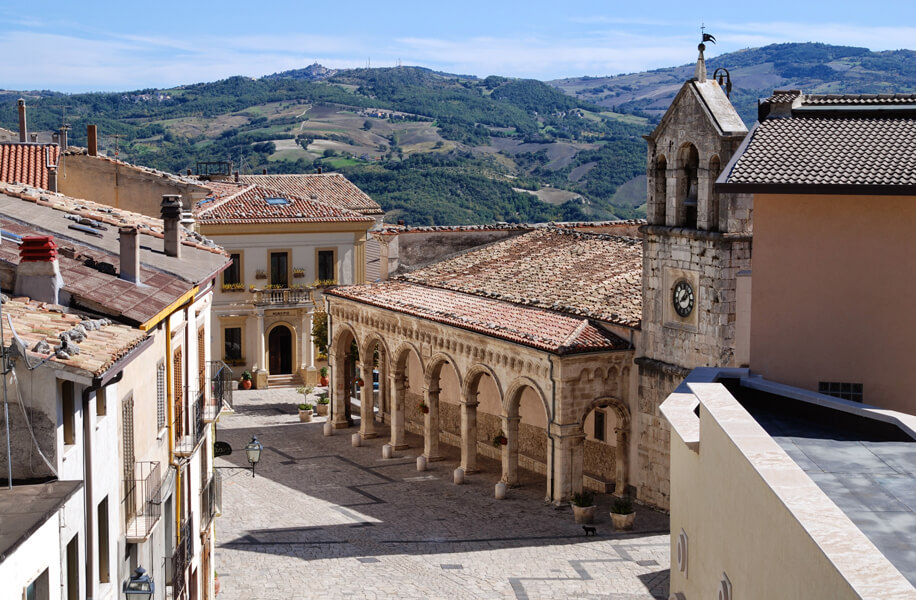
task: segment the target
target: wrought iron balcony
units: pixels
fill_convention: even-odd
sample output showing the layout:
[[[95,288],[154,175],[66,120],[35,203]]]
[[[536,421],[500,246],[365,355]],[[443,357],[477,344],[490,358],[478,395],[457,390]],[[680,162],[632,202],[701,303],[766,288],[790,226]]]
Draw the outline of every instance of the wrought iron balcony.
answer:
[[[147,541],[153,528],[161,517],[161,506],[160,491],[161,485],[160,462],[137,462],[135,466],[131,477],[124,480],[124,495],[122,501],[122,513],[125,517],[127,543],[141,543]]]
[[[200,505],[202,513],[201,520],[201,532],[207,529],[215,516],[221,512],[221,494],[222,490],[221,483],[221,476],[219,471],[214,470],[209,481],[203,488],[201,494],[201,501]]]
[[[204,405],[203,420],[208,423],[215,421],[221,412],[233,410],[232,397],[232,387],[230,383],[235,379],[231,369],[221,361],[209,361],[208,366],[210,392]]]
[[[172,598],[182,598],[187,586],[187,572],[193,556],[193,549],[191,535],[192,530],[191,525],[192,520],[190,514],[188,518],[181,526],[179,532],[179,539],[171,559],[171,569],[169,581],[171,585]]]
[[[193,395],[195,399],[188,411],[186,406],[178,406],[174,416],[173,427],[175,443],[174,448],[175,454],[182,456],[189,456],[194,453],[198,445],[204,437],[207,425],[204,420],[204,394],[198,392]]]
[[[270,305],[293,306],[312,303],[311,287],[298,287],[294,288],[279,288],[257,289],[253,290],[253,303],[256,305]]]

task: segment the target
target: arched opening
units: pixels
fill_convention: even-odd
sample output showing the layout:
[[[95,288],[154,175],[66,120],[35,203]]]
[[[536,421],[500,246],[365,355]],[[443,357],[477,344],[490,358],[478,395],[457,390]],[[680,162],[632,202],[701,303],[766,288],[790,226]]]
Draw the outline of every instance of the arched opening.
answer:
[[[460,439],[460,376],[450,358],[442,354],[438,354],[430,359],[426,371],[424,401],[422,407],[424,442],[424,454],[428,461],[441,460],[440,437]]]
[[[585,434],[585,445],[583,455],[583,478],[592,480],[596,485],[586,487],[602,487],[602,483],[613,482],[615,495],[624,495],[628,484],[629,424],[628,411],[621,401],[614,398],[601,398],[594,401],[582,421]]]
[[[648,216],[650,224],[666,225],[667,187],[667,161],[664,155],[659,155],[656,161],[654,172],[654,189],[650,198],[650,208]]]
[[[401,450],[409,447],[406,442],[405,431],[409,427],[411,431],[418,432],[422,430],[422,415],[420,411],[420,405],[423,400],[423,375],[424,371],[419,352],[413,345],[406,343],[401,346],[395,351],[391,364],[390,390],[391,408],[391,433],[390,444],[396,450]]]
[[[721,172],[721,164],[718,156],[713,156],[710,161],[708,171],[709,176],[708,183],[708,213],[707,221],[709,231],[725,231],[724,224],[720,222],[726,213],[720,205],[721,200],[720,195],[715,189],[715,182]]]
[[[293,361],[293,344],[292,346],[293,335],[291,329],[287,326],[283,324],[278,324],[271,329],[268,335],[268,370],[270,374],[291,374]]]
[[[356,367],[359,358],[358,343],[354,332],[349,327],[341,325],[336,329],[330,350],[332,385],[332,409],[331,421],[335,428],[345,428],[353,425],[351,399],[355,389],[357,376]]]
[[[549,419],[543,397],[539,390],[530,382],[516,382],[507,394],[501,432],[507,439],[502,451],[502,481],[510,485],[544,485],[548,497],[552,497],[548,479],[548,451],[549,441],[547,427]]]
[[[388,353],[384,343],[377,335],[373,335],[360,353],[361,358],[359,368],[363,385],[358,387],[357,391],[360,404],[360,434],[363,439],[376,437],[375,426],[376,406],[380,417],[384,423],[388,405],[386,398],[389,386],[388,381]]]
[[[678,225],[696,230],[697,224],[699,189],[699,153],[693,144],[688,143],[679,150],[678,161],[679,165],[678,178],[678,207],[677,211],[678,217]]]
[[[461,467],[468,474],[478,471],[478,447],[481,443],[489,451],[496,433],[502,431],[502,395],[500,383],[493,372],[486,366],[479,364],[472,367],[466,376],[461,406]]]

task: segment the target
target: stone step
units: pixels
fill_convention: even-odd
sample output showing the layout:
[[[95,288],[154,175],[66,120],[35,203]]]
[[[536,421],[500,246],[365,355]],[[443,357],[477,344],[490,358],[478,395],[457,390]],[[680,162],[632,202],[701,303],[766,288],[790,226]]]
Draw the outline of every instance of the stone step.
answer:
[[[303,385],[303,382],[298,374],[281,374],[277,375],[268,375],[268,388],[283,387],[297,387]]]

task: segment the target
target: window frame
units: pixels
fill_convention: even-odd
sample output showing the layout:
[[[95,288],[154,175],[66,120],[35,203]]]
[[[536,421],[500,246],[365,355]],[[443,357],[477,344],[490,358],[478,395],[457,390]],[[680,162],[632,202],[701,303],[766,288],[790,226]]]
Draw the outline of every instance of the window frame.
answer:
[[[229,267],[222,272],[222,287],[237,284],[244,286],[245,277],[244,276],[244,252],[241,250],[227,250],[233,262]],[[238,281],[229,281],[227,277],[232,271],[236,271],[238,276]],[[240,258],[237,262],[233,257],[237,255]]]
[[[319,281],[324,281],[331,280],[339,283],[338,252],[336,247],[320,247],[315,249],[314,260],[315,258],[315,279]],[[320,265],[321,265],[320,257],[322,252],[330,252],[332,255],[332,261],[333,275],[330,279],[321,277]]]
[[[267,279],[269,285],[278,285],[274,283],[274,273],[272,261],[272,256],[275,254],[286,254],[286,282],[283,288],[289,288],[292,277],[292,249],[290,248],[267,249]]]

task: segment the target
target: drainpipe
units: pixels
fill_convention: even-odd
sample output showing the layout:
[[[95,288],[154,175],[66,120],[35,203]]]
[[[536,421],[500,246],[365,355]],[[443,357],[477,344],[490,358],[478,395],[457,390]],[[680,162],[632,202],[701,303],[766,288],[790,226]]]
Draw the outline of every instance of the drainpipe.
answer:
[[[550,498],[552,502],[555,498],[555,472],[556,468],[555,457],[556,450],[555,445],[555,441],[551,432],[551,425],[555,423],[556,407],[556,382],[554,378],[554,367],[553,356],[548,355],[548,359],[550,363],[550,371],[549,376],[552,384],[551,407],[551,419],[547,426],[548,437],[551,441],[551,457]]]
[[[83,389],[82,394],[83,455],[84,503],[85,535],[85,560],[86,596],[87,600],[91,600],[92,596],[91,591],[93,583],[94,565],[92,548],[94,515],[92,472],[92,450],[91,435],[93,430],[89,412],[89,406],[90,396],[102,388],[104,379],[100,377],[93,378],[91,385]],[[106,385],[120,381],[123,376],[123,369],[115,376],[103,384]]]
[[[175,502],[176,538],[176,547],[181,541],[181,467],[180,462],[175,459],[175,440],[173,402],[174,395],[173,388],[171,332],[171,314],[165,318],[166,372],[166,383],[167,403],[169,450],[170,465],[176,468]]]

